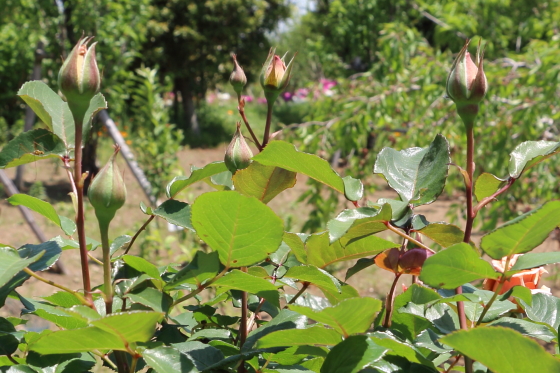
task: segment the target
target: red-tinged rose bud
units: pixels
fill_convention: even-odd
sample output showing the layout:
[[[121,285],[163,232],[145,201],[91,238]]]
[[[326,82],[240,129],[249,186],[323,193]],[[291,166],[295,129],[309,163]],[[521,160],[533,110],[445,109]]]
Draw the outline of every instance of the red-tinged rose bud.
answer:
[[[468,51],[470,40],[467,40],[454,62],[448,77],[446,85],[447,95],[456,103],[458,112],[466,123],[473,123],[478,111],[480,103],[486,94],[488,89],[488,85],[483,66],[483,52],[480,47],[480,41],[477,49],[476,60],[473,61]]]
[[[235,92],[240,95],[244,87],[247,83],[247,79],[243,70],[237,61],[235,53],[233,56],[234,68],[230,76],[229,81],[233,87]]]
[[[120,148],[116,147],[115,151],[107,163],[94,178],[88,190],[89,201],[94,208],[96,215],[100,224],[104,224],[108,225],[113,218],[117,210],[121,208],[124,204],[126,199],[126,187],[124,181],[115,161],[115,158]]]
[[[423,265],[426,259],[433,255],[434,253],[433,251],[422,248],[414,248],[407,251],[400,257],[398,265],[400,273],[410,274],[412,275],[419,276]]]
[[[59,88],[66,98],[76,120],[81,122],[86,111],[93,96],[99,91],[101,79],[95,56],[95,42],[88,48],[87,44],[93,39],[90,37],[82,37],[75,46],[64,62],[59,72],[58,79]]]
[[[293,56],[287,66],[284,60],[286,56],[285,54],[282,58],[275,54],[275,48],[271,48],[262,69],[260,76],[260,82],[268,102],[274,102],[278,96],[287,86],[289,82],[294,59],[297,53]]]
[[[226,150],[224,160],[227,167],[233,174],[238,170],[248,167],[251,162],[251,158],[254,156],[250,148],[241,132],[239,121],[237,124],[237,128],[232,140],[228,146]]]

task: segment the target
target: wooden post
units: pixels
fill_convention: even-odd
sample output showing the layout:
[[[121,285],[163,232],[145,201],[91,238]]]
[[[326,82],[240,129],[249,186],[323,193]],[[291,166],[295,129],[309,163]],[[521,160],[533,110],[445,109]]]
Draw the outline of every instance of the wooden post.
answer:
[[[133,154],[123,138],[114,121],[110,117],[106,110],[102,110],[98,115],[98,118],[107,129],[109,134],[114,141],[120,146],[121,150],[120,152],[126,161],[128,166],[137,180],[151,204],[155,207],[156,201],[155,197],[152,193],[152,188],[142,169],[138,165],[134,158]]]

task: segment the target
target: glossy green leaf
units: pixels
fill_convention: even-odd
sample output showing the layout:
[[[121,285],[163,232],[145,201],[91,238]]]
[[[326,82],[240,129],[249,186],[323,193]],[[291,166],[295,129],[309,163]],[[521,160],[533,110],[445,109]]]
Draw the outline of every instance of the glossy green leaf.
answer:
[[[520,300],[521,305],[525,311],[529,319],[535,322],[543,323],[551,326],[553,330],[557,330],[560,326],[560,313],[557,311],[560,310],[560,299],[549,294],[537,293],[532,295],[532,304],[530,305],[522,300]]]
[[[4,366],[0,367],[0,372],[3,373],[38,373],[38,372],[27,365],[23,365],[19,364],[21,365],[8,366]]]
[[[0,150],[0,169],[13,167],[37,161],[41,159],[50,158],[59,158],[63,156],[67,153],[65,144],[59,137],[44,129],[37,129],[21,133]]]
[[[174,198],[177,194],[190,185],[197,182],[216,174],[226,171],[228,170],[223,161],[221,162],[215,162],[208,164],[202,168],[193,168],[190,176],[179,176],[174,178],[167,186],[166,192],[168,198]]]
[[[45,125],[65,143],[70,147],[74,148],[75,128],[74,119],[68,105],[58,94],[48,87],[48,85],[41,81],[29,81],[24,84],[17,93],[29,106],[37,115]]]
[[[263,165],[257,162],[252,162],[247,168],[240,170],[233,175],[233,184],[238,192],[245,195],[254,197],[266,204],[276,196],[283,191],[294,186],[296,182],[296,173],[277,167]]]
[[[424,264],[421,272],[420,279],[427,284],[437,288],[452,289],[474,280],[490,278],[495,279],[499,277],[499,274],[493,270],[492,266],[487,262],[481,259],[474,249],[466,243],[461,243],[452,246],[435,254],[427,259]]]
[[[307,262],[307,254],[304,243],[300,237],[296,233],[285,232],[283,236],[283,242],[290,247],[291,251],[300,262],[306,264]]]
[[[550,342],[556,338],[556,336],[547,326],[538,324],[522,319],[507,317],[503,317],[499,319],[488,324],[487,326],[499,326],[512,329],[524,335],[534,338],[540,339],[546,342]]]
[[[523,172],[546,159],[560,152],[560,142],[548,141],[527,141],[518,145],[510,155],[509,168],[510,177],[519,178]]]
[[[192,224],[200,238],[219,254],[220,260],[226,267],[239,267],[251,265],[263,260],[269,255],[277,250],[282,241],[283,233],[283,221],[267,206],[253,197],[247,197],[233,191],[206,193],[197,198],[192,207]]]
[[[441,297],[434,291],[413,283],[406,291],[395,298],[394,305],[395,312],[393,312],[392,319],[392,328],[401,332],[403,336],[409,340],[413,340],[423,331],[432,325],[425,315],[425,307],[419,307],[423,311],[417,314],[409,312],[402,312],[402,310],[407,304],[411,303],[421,305],[438,299]]]
[[[202,180],[217,190],[221,191],[228,190],[233,190],[232,172],[228,171],[224,171],[217,174],[213,175],[208,178]]]
[[[500,186],[505,180],[497,178],[495,175],[488,173],[482,173],[475,181],[474,189],[474,193],[478,201],[480,201],[485,198],[490,196],[498,190]]]
[[[71,236],[76,232],[77,228],[76,223],[72,220],[71,219],[64,216],[59,215],[60,221],[60,226],[64,232],[67,236]]]
[[[56,331],[49,334],[43,335],[38,339],[29,344],[29,349],[36,352],[43,354],[74,353],[97,350],[106,350],[111,349],[122,350],[126,349],[124,341],[116,335],[108,332],[96,327],[87,327],[78,329]]]
[[[138,303],[150,308],[155,311],[162,313],[167,313],[173,302],[173,299],[169,295],[162,292],[158,290],[153,288],[148,287],[141,290],[130,292],[124,296],[134,303]]]
[[[91,132],[92,124],[93,120],[100,111],[108,108],[107,103],[102,93],[99,92],[91,99],[87,110],[84,116],[82,128],[83,128],[82,146],[88,141],[90,130]],[[72,144],[75,142],[73,140]]]
[[[73,294],[65,291],[59,291],[49,296],[44,297],[42,298],[52,304],[66,308],[69,308],[75,305],[80,305],[81,303],[79,299]]]
[[[256,348],[261,348],[289,346],[334,346],[342,341],[341,335],[333,329],[328,329],[320,325],[316,325],[306,329],[296,329],[282,330],[271,333],[258,340]]]
[[[257,277],[251,275],[238,270],[234,270],[212,283],[211,287],[219,287],[228,290],[232,289],[244,291],[254,294],[269,301],[271,303],[277,307],[279,307],[279,294],[277,288],[270,282],[264,279]]]
[[[145,259],[137,256],[131,255],[124,255],[122,258],[125,263],[129,266],[142,273],[146,273],[149,276],[155,279],[161,279],[159,271],[156,266],[151,263]]]
[[[441,342],[450,346],[473,359],[479,361],[496,373],[559,372],[560,370],[560,361],[548,353],[536,342],[510,329],[501,327],[479,327],[455,332],[441,339]]]
[[[443,345],[438,340],[442,337],[430,329],[425,329],[427,330],[422,331],[414,341],[414,345],[420,347],[426,348],[439,354],[442,354],[453,350],[451,347]]]
[[[443,247],[446,248],[455,244],[463,242],[464,232],[460,228],[455,225],[445,223],[436,223],[432,223],[417,231],[424,235]]]
[[[303,329],[306,325],[307,318],[299,313],[284,309],[275,317],[265,325],[250,332],[241,350],[243,352],[247,352],[253,349],[256,345],[258,341],[268,334],[281,330]]]
[[[189,358],[194,364],[197,371],[204,371],[214,364],[223,360],[225,355],[218,349],[207,344],[196,341],[187,341],[189,342],[173,343],[172,347],[176,349]]]
[[[523,255],[518,258],[514,265],[511,269],[511,271],[518,271],[542,266],[547,264],[551,264],[560,262],[560,252],[546,252],[544,253],[528,253]]]
[[[532,295],[531,290],[526,287],[522,286],[514,286],[514,287],[510,289],[506,292],[502,294],[497,298],[503,300],[510,298],[511,297],[513,297],[522,300],[527,304],[530,305],[532,304]]]
[[[195,231],[191,223],[191,206],[187,203],[171,199],[164,202],[156,208],[153,212],[154,215],[164,218],[168,222],[175,225]]]
[[[153,349],[147,349],[143,351],[142,355],[147,365],[154,369],[158,373],[175,373],[179,372],[183,373],[198,372],[195,368],[193,362],[184,354],[174,348],[165,346],[161,346]]]
[[[153,335],[157,323],[162,317],[162,313],[158,312],[144,311],[133,311],[129,312],[124,312],[114,313],[100,319],[91,322],[92,325],[111,333],[117,335],[122,339],[128,342],[144,342],[150,339]]]
[[[301,266],[297,266],[291,267],[283,277],[284,278],[291,278],[302,281],[310,283],[321,287],[322,288],[327,288],[333,291],[341,292],[340,282],[333,276],[327,272],[316,267],[312,266],[303,265]]]
[[[437,135],[428,148],[411,148],[400,151],[385,147],[378,155],[374,168],[374,173],[383,175],[389,184],[399,195],[403,201],[409,201],[416,206],[428,204],[434,201],[442,192],[447,176],[449,164],[451,160],[449,154],[449,146],[446,139],[441,135]]]
[[[116,252],[121,249],[126,249],[126,248],[131,241],[132,237],[128,235],[122,235],[117,237],[111,242],[110,247],[110,254],[111,256]]]
[[[378,345],[389,349],[386,354],[392,356],[402,357],[411,362],[421,364],[427,366],[424,368],[430,368],[434,370],[426,370],[429,372],[436,371],[433,363],[424,356],[420,349],[409,343],[399,340],[388,331],[386,332],[375,332],[370,334],[370,338]]]
[[[39,260],[44,253],[38,253],[36,256],[22,259],[16,250],[10,248],[4,247],[0,247],[0,286],[3,286],[22,270],[27,267],[31,264]]]
[[[340,193],[344,193],[344,183],[342,179],[330,166],[328,162],[318,156],[297,151],[294,145],[283,141],[271,141],[262,152],[253,157],[253,160],[265,165],[279,167],[290,171],[304,174],[332,188]]]
[[[359,201],[363,197],[364,187],[361,181],[350,176],[343,177],[345,196],[349,201]]]
[[[329,238],[327,232],[312,235],[308,238],[305,244],[308,264],[313,265],[320,268],[324,268],[331,264],[338,262],[366,257],[375,255],[387,249],[400,246],[399,245],[375,236],[368,236],[362,239],[353,241],[343,247],[339,240],[329,245]]]
[[[20,300],[25,307],[24,313],[32,313],[44,319],[53,323],[62,328],[69,329],[74,329],[87,327],[89,323],[82,318],[67,313],[62,309],[50,305],[44,302],[40,302],[20,296]]]
[[[61,225],[60,217],[56,212],[51,204],[40,199],[24,194],[15,194],[7,199],[10,204],[14,206],[22,205],[40,214],[50,220],[58,226],[60,227]]]
[[[361,258],[356,262],[354,266],[350,267],[347,271],[345,277],[345,281],[347,281],[350,277],[364,269],[369,267],[375,264],[374,260],[370,258]]]
[[[327,356],[321,368],[320,373],[356,373],[369,366],[384,356],[388,349],[378,345],[367,336],[361,335],[359,336],[352,336],[346,339],[331,350]]]
[[[220,264],[217,252],[205,253],[201,251],[197,251],[191,262],[170,278],[165,286],[165,290],[170,290],[174,289],[182,284],[187,283],[196,284],[198,287],[208,280],[214,277],[218,274],[220,268]]]
[[[560,201],[549,201],[542,206],[518,217],[508,222],[482,237],[480,246],[488,255],[494,259],[498,259],[513,254],[518,254],[527,252],[539,246],[560,223]]]
[[[363,297],[365,298],[352,298],[344,300],[332,307],[328,307],[320,311],[315,311],[309,308],[290,304],[289,308],[294,311],[302,314],[314,320],[330,326],[339,333],[346,337],[358,333],[363,333],[371,326],[376,314],[381,308],[382,301],[376,299]],[[352,315],[352,317],[347,316]]]
[[[342,284],[341,291],[330,291],[330,288],[323,288],[320,286],[318,286],[325,296],[330,304],[335,305],[347,299],[359,297],[360,295],[356,289],[351,286],[347,284]]]
[[[391,220],[392,214],[390,205],[386,204],[380,209],[365,207],[354,209],[349,209],[345,210],[334,219],[330,220],[327,224],[327,228],[329,232],[329,238],[331,243],[336,241],[344,237],[344,245],[353,240],[377,233],[387,229],[385,223]]]

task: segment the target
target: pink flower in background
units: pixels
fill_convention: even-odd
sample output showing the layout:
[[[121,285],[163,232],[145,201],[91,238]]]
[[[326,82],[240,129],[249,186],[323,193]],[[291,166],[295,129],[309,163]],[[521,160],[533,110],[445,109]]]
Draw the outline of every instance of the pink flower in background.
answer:
[[[253,102],[254,100],[253,96],[247,95],[241,95],[242,99],[244,99],[246,103]]]
[[[261,97],[257,99],[257,103],[262,104],[266,104],[267,102],[266,98]]]
[[[284,92],[281,96],[284,100],[285,102],[292,101],[292,96],[293,98],[294,94],[290,92]]]
[[[323,90],[323,91],[332,89],[334,87],[337,85],[337,82],[333,80],[325,79],[320,79],[320,82],[322,86]]]

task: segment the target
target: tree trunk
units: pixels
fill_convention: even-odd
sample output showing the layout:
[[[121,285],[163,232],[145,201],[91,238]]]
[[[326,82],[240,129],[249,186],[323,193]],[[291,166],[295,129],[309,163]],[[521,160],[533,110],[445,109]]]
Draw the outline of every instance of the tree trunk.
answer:
[[[194,100],[195,96],[188,79],[183,78],[178,80],[179,90],[181,91],[182,103],[184,113],[186,129],[190,131],[192,135],[198,137],[200,134],[200,129],[196,113],[195,101]]]

